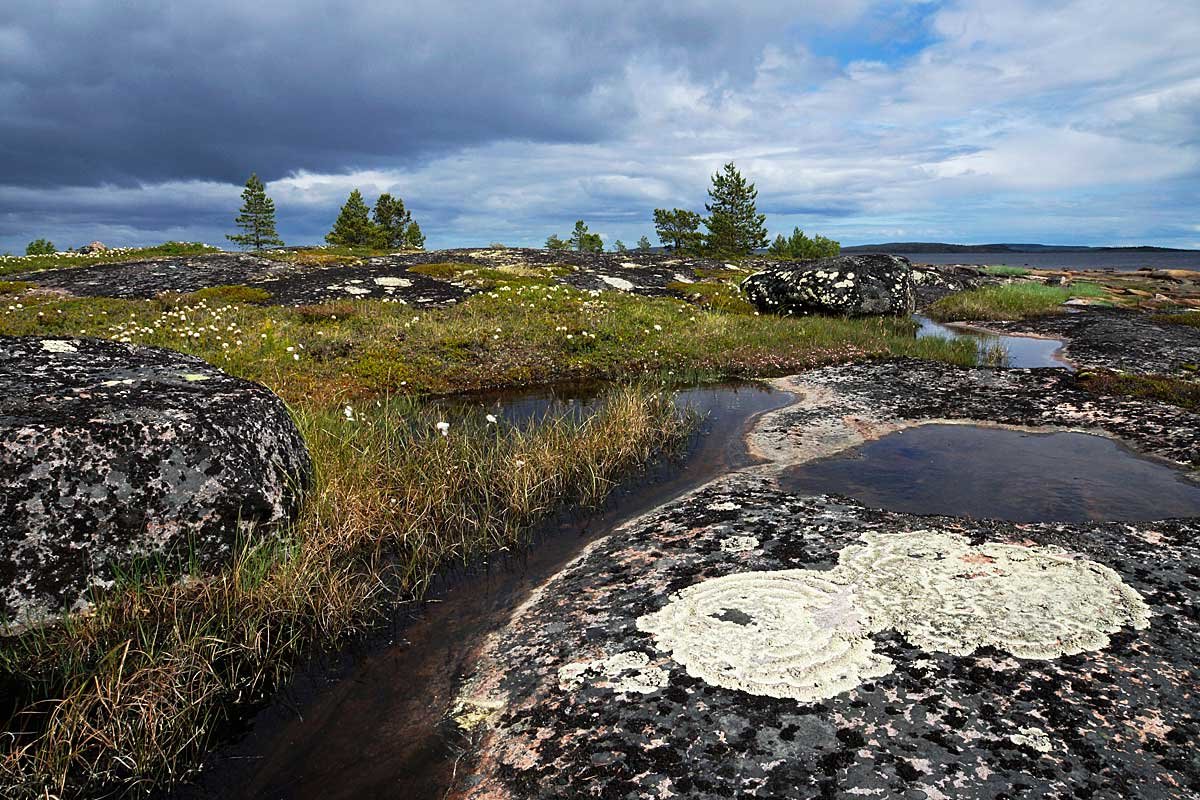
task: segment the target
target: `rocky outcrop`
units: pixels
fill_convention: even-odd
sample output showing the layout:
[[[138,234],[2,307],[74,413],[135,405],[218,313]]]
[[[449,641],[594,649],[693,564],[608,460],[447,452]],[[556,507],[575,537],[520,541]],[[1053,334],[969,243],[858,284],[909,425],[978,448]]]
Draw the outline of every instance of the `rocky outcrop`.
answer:
[[[474,799],[620,797],[997,798],[1019,785],[1027,797],[1191,797],[1200,789],[1200,773],[1192,753],[1200,711],[1192,677],[1198,667],[1195,564],[1200,518],[1132,522],[1034,523],[901,513],[870,508],[848,497],[791,492],[783,479],[789,466],[825,458],[903,427],[939,419],[1002,420],[1014,425],[1106,432],[1180,464],[1200,465],[1197,415],[1151,402],[1089,397],[1062,371],[969,369],[913,360],[822,367],[776,384],[797,394],[797,404],[761,418],[749,441],[763,463],[728,474],[612,531],[534,592],[485,643],[473,674],[460,692],[456,718],[480,743],[454,766],[461,779],[448,796]]]
[[[841,256],[801,263],[783,262],[747,277],[742,283],[743,290],[759,311],[791,315],[823,314],[853,316],[886,315],[909,315],[916,309],[912,267],[906,258],[891,255],[868,254]]]
[[[227,559],[240,535],[257,535],[292,518],[312,469],[306,447],[284,404],[265,387],[227,375],[196,358],[161,349],[132,346],[104,340],[0,336],[0,618],[21,623],[84,607],[92,591],[110,586],[117,574],[142,559],[174,566],[191,560],[209,568]]]
[[[618,291],[647,296],[673,295],[680,284],[692,283],[714,273],[736,273],[741,268],[719,261],[648,252],[596,253],[515,248],[462,249],[399,253],[340,263],[297,263],[245,253],[221,253],[140,260],[38,271],[13,278],[34,282],[39,288],[64,291],[74,295],[149,298],[164,292],[190,292],[218,285],[247,285],[268,291],[271,303],[285,305],[310,304],[343,299],[379,299],[424,308],[451,305],[479,291],[487,284],[470,271],[451,271],[443,278],[420,268],[432,264],[456,264],[468,269],[495,270],[517,276],[530,276],[582,290]]]

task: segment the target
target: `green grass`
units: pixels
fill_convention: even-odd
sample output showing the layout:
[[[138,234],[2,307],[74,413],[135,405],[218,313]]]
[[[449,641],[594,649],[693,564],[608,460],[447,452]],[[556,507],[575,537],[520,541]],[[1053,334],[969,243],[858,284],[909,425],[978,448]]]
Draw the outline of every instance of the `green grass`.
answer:
[[[1004,277],[1021,277],[1029,275],[1031,271],[1027,268],[1002,265],[985,265],[980,270],[986,274]]]
[[[1010,320],[1061,312],[1061,304],[1072,298],[1104,298],[1108,296],[1103,287],[1096,284],[1083,282],[1065,286],[1048,286],[1036,283],[1020,283],[984,287],[948,295],[931,304],[925,311],[928,316],[937,321]]]
[[[140,248],[115,248],[93,254],[63,253],[38,256],[0,256],[0,275],[14,274],[66,267],[77,267],[98,264],[167,257],[200,255],[218,252],[218,248],[201,243],[175,242],[167,242],[160,245]]]
[[[683,296],[687,301],[704,309],[737,314],[754,314],[755,308],[735,284],[717,280],[703,280],[690,283],[678,281],[669,282],[666,288]]]
[[[0,335],[96,336],[175,349],[198,356],[234,374],[263,382],[291,403],[320,408],[384,395],[435,394],[573,380],[632,378],[647,374],[686,373],[702,378],[775,376],[833,362],[894,355],[923,357],[963,364],[975,363],[976,351],[968,342],[913,338],[911,322],[903,319],[786,318],[704,310],[678,299],[638,297],[617,292],[592,293],[567,287],[505,284],[449,308],[421,310],[374,300],[341,301],[296,309],[174,295],[152,300],[72,298],[34,292],[0,302]]]
[[[1158,401],[1181,407],[1190,411],[1200,413],[1200,382],[1161,375],[1139,375],[1102,371],[1084,373],[1077,376],[1077,381],[1082,388],[1096,394],[1132,397]]]
[[[243,542],[226,570],[182,582],[162,578],[153,569],[115,589],[88,616],[0,641],[0,669],[9,676],[8,689],[25,695],[24,709],[8,728],[18,734],[0,741],[0,781],[5,797],[96,796],[112,786],[131,794],[170,784],[202,755],[217,730],[246,703],[263,696],[314,646],[330,647],[383,618],[398,600],[420,596],[435,572],[449,564],[467,564],[484,554],[521,546],[532,525],[565,502],[595,503],[604,497],[616,479],[682,439],[691,423],[673,407],[668,394],[647,385],[613,389],[599,412],[585,421],[552,418],[525,430],[485,422],[481,413],[452,419],[445,437],[434,427],[443,417],[406,399],[382,403],[329,412],[300,411],[297,418],[316,462],[316,482],[298,522],[281,536]]]

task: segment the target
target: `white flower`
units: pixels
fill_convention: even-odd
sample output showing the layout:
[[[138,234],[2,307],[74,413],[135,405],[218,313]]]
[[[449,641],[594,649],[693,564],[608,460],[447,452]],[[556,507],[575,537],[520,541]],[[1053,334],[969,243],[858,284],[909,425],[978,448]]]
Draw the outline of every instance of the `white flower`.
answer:
[[[653,326],[656,331],[660,331],[663,329],[662,328],[660,324],[656,324]]]
[[[438,422],[435,426],[440,433],[444,436],[448,436],[449,423],[445,422]]]
[[[488,413],[486,417],[487,422],[493,424],[497,422],[497,418],[492,414]]]
[[[354,421],[355,417],[353,409],[350,405],[346,405],[344,409],[344,414],[345,418],[349,421]]]
[[[527,463],[523,460],[519,459],[515,461],[515,466],[518,467],[522,467]]]

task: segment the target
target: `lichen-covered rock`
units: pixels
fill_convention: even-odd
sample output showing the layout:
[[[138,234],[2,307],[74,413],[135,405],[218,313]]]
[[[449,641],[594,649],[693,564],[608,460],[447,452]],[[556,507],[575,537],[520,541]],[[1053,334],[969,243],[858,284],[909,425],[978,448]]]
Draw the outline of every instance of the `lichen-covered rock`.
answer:
[[[118,571],[141,557],[177,564],[191,559],[210,567],[227,558],[238,535],[285,522],[294,514],[312,467],[305,445],[284,404],[265,387],[227,375],[197,358],[170,351],[90,339],[0,337],[0,619],[21,623],[84,607],[92,590],[110,585]]]
[[[879,254],[839,256],[806,263],[780,263],[748,277],[741,284],[748,298],[760,311],[791,315],[831,314],[851,316],[906,315],[913,313],[916,301],[912,265],[903,257]]]

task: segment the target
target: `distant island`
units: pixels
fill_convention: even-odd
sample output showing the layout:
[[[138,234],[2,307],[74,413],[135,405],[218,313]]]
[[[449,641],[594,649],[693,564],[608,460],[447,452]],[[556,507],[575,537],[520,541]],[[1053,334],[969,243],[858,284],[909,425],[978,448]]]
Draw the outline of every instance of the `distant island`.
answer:
[[[1197,252],[1191,250],[1150,246],[1106,247],[1005,243],[993,244],[955,244],[935,242],[889,242],[891,243],[872,244],[842,247],[841,251],[845,253],[867,252],[911,254],[924,253],[1038,253],[1061,252]]]

